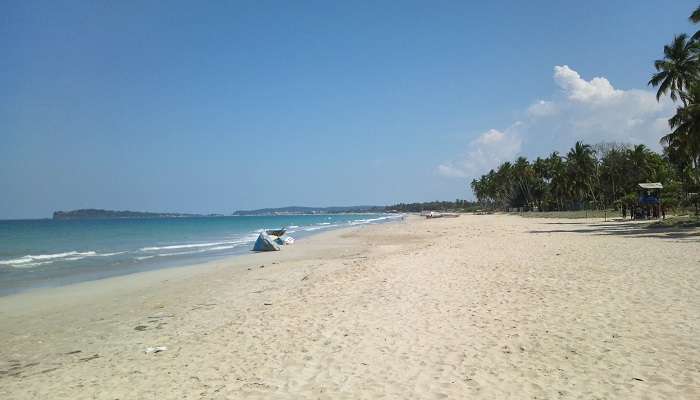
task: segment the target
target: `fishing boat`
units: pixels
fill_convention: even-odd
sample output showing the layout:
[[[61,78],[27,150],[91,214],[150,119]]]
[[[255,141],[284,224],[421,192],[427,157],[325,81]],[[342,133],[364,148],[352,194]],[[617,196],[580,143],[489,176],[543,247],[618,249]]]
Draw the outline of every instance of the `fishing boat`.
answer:
[[[425,213],[424,216],[429,219],[438,218],[442,218],[443,216],[443,214],[436,212],[432,211],[428,213]]]

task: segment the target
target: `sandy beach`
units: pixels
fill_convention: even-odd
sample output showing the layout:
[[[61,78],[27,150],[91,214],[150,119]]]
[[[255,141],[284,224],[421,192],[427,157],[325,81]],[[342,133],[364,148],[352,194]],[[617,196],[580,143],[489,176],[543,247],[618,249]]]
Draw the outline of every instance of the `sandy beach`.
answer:
[[[700,239],[698,230],[648,230],[643,224],[589,220],[540,219],[503,215],[465,215],[459,218],[427,220],[412,217],[402,222],[333,231],[311,237],[275,253],[253,254],[197,266],[160,270],[0,297],[0,398],[5,399],[414,399],[469,398],[500,399],[696,399],[700,397]],[[146,353],[147,347],[167,346],[165,351]]]

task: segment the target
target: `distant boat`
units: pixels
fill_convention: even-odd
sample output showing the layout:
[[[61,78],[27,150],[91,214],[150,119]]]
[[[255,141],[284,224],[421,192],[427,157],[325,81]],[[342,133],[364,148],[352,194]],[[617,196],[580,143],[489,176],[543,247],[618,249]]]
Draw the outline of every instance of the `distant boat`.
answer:
[[[266,234],[271,236],[275,236],[279,237],[283,236],[286,231],[286,228],[284,228],[280,229],[266,230]]]
[[[423,215],[427,218],[429,219],[438,218],[455,218],[460,216],[460,214],[458,213],[442,213],[431,211],[432,212],[421,214]]]

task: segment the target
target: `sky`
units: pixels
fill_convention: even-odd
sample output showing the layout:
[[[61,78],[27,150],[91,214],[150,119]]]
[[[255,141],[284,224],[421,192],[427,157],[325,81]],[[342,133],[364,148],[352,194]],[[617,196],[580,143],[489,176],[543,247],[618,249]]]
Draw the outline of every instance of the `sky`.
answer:
[[[0,1],[0,218],[42,218],[57,210],[93,208],[228,214],[238,209],[287,206],[382,205],[403,202],[472,198],[468,182],[502,162],[520,155],[532,158],[567,149],[576,141],[642,143],[656,149],[675,105],[666,100],[658,102],[647,84],[664,45],[676,34],[698,30],[686,19],[697,3],[689,1],[604,1],[574,2],[548,1],[430,2],[390,1],[70,2]]]

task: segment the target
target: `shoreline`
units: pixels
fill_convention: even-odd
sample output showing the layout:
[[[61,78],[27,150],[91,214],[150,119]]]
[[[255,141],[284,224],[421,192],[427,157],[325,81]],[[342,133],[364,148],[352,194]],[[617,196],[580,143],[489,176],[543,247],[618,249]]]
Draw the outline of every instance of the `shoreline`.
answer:
[[[37,305],[36,299],[41,298],[43,302],[53,299],[73,299],[80,301],[109,290],[116,290],[123,293],[132,290],[142,290],[146,288],[151,288],[155,285],[173,280],[184,280],[194,278],[198,275],[210,273],[223,268],[230,269],[238,269],[255,266],[259,263],[278,263],[314,254],[312,248],[310,253],[307,247],[317,247],[316,241],[332,240],[336,236],[374,225],[392,224],[401,221],[390,221],[379,224],[371,224],[331,228],[323,232],[313,231],[302,237],[292,245],[284,246],[280,251],[270,252],[255,252],[251,250],[243,253],[223,256],[217,259],[201,262],[166,265],[152,269],[70,283],[56,286],[38,287],[24,290],[17,292],[0,295],[0,307],[5,313],[12,314],[12,309],[28,309]],[[16,302],[18,307],[10,306]]]
[[[0,298],[38,290],[44,290],[63,287],[85,282],[96,281],[146,272],[164,270],[174,268],[184,268],[221,262],[226,262],[233,258],[245,256],[255,253],[251,251],[255,239],[229,250],[226,254],[213,254],[189,255],[182,259],[166,257],[159,258],[157,254],[143,257],[149,259],[147,264],[141,265],[137,264],[124,266],[120,268],[112,267],[108,269],[102,269],[97,266],[79,271],[67,269],[62,273],[56,272],[43,280],[37,280],[31,283],[20,281],[21,284],[15,287],[9,286],[0,288]],[[293,237],[301,243],[314,236],[339,229],[344,229],[361,226],[390,223],[401,220],[397,217],[382,215],[381,220],[377,221],[325,226],[322,224],[318,227],[298,227],[292,231]],[[345,213],[359,216],[375,214],[355,213]],[[127,252],[120,249],[113,254],[121,254]],[[283,246],[282,251],[288,250],[291,246]],[[112,220],[128,220],[126,218]],[[182,219],[180,218],[166,218],[170,219]]]
[[[246,398],[250,399],[455,398],[697,398],[700,394],[700,348],[696,344],[700,324],[700,268],[700,230],[653,232],[627,224],[501,215],[464,215],[453,219],[423,219],[409,215],[404,223],[371,225],[323,232],[280,252],[256,254],[194,268],[171,268],[55,289],[0,298],[0,397],[13,399]],[[163,346],[166,350],[153,354],[146,349]]]

